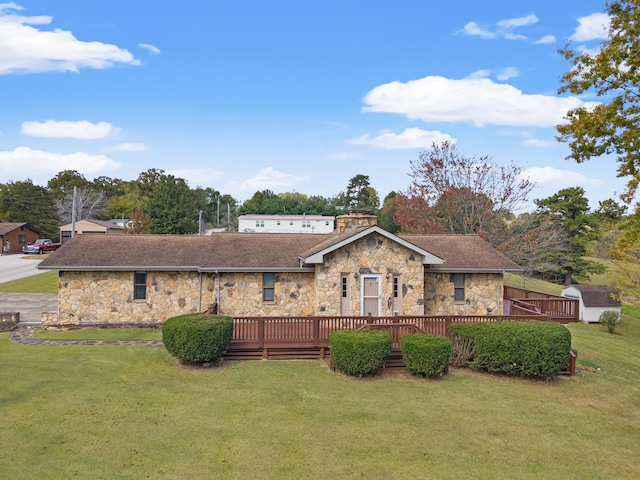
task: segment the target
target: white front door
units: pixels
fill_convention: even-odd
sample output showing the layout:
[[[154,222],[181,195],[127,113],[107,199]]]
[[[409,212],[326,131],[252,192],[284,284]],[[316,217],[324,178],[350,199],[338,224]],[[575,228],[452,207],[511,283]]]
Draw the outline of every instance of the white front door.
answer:
[[[381,308],[381,275],[366,274],[361,275],[361,316],[379,316]]]

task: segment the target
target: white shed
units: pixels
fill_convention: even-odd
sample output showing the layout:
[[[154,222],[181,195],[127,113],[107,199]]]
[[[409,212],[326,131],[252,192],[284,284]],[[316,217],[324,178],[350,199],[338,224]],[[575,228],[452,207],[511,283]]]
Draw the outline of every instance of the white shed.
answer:
[[[571,285],[563,288],[561,296],[569,298],[574,298],[579,300],[579,320],[585,323],[598,323],[601,314],[606,311],[616,311],[619,315],[621,303],[616,299],[616,290],[610,287],[603,285]]]

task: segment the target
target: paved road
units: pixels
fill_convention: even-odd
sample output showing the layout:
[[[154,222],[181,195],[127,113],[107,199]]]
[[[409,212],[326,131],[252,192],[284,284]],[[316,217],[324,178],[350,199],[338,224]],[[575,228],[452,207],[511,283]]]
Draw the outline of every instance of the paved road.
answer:
[[[47,272],[44,270],[39,270],[35,267],[41,262],[43,256],[38,255],[9,254],[11,255],[0,255],[0,284],[26,277]]]

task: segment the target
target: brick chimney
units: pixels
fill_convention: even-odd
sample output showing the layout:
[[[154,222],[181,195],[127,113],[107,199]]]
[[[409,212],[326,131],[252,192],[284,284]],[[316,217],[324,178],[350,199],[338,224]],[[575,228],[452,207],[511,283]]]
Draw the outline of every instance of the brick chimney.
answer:
[[[360,213],[349,213],[349,214],[338,216],[336,220],[336,233],[342,233],[353,228],[363,226],[367,227],[377,225],[377,218],[375,215]]]

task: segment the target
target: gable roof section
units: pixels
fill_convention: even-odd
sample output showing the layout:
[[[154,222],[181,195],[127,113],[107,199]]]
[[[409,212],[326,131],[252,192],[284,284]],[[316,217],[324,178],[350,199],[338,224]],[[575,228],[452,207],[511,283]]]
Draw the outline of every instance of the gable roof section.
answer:
[[[563,289],[563,294],[566,289],[574,289],[580,292],[582,301],[586,307],[620,307],[621,303],[615,299],[616,290],[604,285],[571,285]]]
[[[39,264],[38,268],[45,269],[72,270],[130,270],[135,269],[213,271],[312,271],[313,267],[303,267],[296,253],[306,250],[324,239],[328,235],[318,234],[221,233],[208,236],[168,235],[77,235],[68,241],[52,255]]]
[[[432,264],[431,270],[449,272],[482,272],[489,273],[518,272],[523,270],[522,268],[480,237],[476,235],[446,234],[429,235],[411,234],[407,235],[400,235],[401,238],[418,246],[445,260],[443,264]]]
[[[442,264],[444,260],[428,251],[417,246],[377,226],[369,227],[357,227],[346,231],[340,234],[334,235],[320,244],[305,252],[301,255],[301,259],[304,263],[311,264],[316,264],[323,263],[325,255],[359,239],[367,236],[373,233],[377,233],[403,246],[421,256],[423,264]]]
[[[25,222],[8,222],[0,221],[0,235],[4,235],[16,230],[21,227],[29,228],[31,230],[41,235],[41,232],[27,223]]]
[[[456,272],[482,272],[501,273],[505,271],[521,271],[520,267],[479,237],[474,235],[394,235],[377,226],[353,228],[341,234],[229,233],[219,233],[208,236],[168,235],[78,235],[69,240],[48,258],[39,264],[38,268],[61,270],[186,270],[206,272],[223,271],[313,271],[316,263],[322,263],[323,256],[372,233],[377,233],[421,256],[422,262],[431,271]]]

